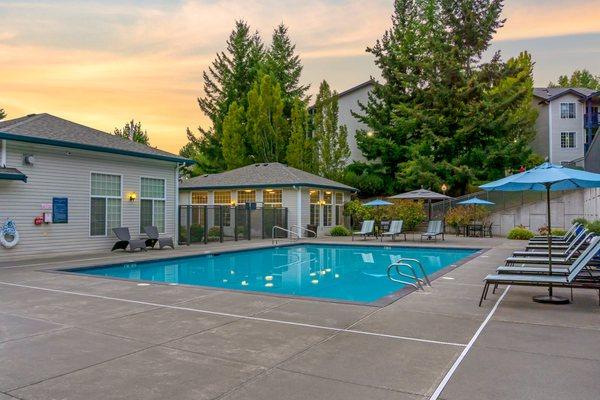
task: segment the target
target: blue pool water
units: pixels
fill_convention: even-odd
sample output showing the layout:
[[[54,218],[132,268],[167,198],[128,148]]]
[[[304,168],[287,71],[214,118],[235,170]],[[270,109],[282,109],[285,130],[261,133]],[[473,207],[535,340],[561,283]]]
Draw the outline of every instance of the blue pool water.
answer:
[[[402,289],[403,285],[389,280],[386,275],[387,266],[399,258],[415,258],[422,262],[427,276],[477,252],[473,249],[457,249],[339,245],[302,244],[198,256],[70,270],[81,274],[112,277],[133,280],[195,285],[228,289],[367,303],[372,302]]]

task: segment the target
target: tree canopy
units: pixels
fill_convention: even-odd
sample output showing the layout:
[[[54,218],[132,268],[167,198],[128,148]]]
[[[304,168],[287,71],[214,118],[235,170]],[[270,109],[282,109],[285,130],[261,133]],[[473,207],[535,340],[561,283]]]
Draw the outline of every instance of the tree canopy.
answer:
[[[0,108],[0,120],[4,119],[6,116],[6,111],[5,113],[4,109]]]
[[[600,90],[600,75],[594,75],[586,69],[582,70],[576,70],[572,73],[570,77],[567,75],[563,75],[559,76],[557,83],[551,82],[549,83],[549,87],[574,87],[587,88],[591,89]]]
[[[149,137],[147,131],[143,130],[141,126],[141,122],[136,123],[133,119],[121,128],[115,128],[113,134],[142,144],[149,145]]]
[[[503,63],[498,52],[487,62],[482,62],[482,54],[488,49],[491,38],[503,25],[501,0],[395,0],[391,28],[367,51],[375,57],[375,63],[381,69],[382,82],[376,82],[367,102],[355,116],[369,127],[369,131],[357,132],[357,144],[372,166],[359,165],[351,168],[353,182],[360,190],[363,183],[376,187],[384,186],[387,193],[416,189],[422,186],[437,190],[446,182],[452,194],[463,194],[478,182],[504,176],[505,171],[527,163],[532,154],[528,145],[535,133],[534,126],[537,113],[531,104],[533,83],[531,57],[526,52]]]

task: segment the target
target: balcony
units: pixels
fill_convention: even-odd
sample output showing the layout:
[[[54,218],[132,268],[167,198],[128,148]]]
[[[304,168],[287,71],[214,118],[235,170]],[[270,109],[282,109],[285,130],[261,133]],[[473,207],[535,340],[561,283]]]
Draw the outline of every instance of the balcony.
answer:
[[[600,126],[599,123],[599,113],[595,113],[588,114],[587,112],[584,116],[584,128],[588,129],[589,128],[597,128]]]

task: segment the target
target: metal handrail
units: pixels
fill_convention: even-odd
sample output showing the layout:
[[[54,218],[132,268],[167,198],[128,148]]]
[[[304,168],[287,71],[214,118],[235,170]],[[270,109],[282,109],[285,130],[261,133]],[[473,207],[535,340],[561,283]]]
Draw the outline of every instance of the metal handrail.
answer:
[[[292,235],[296,235],[296,240],[300,239],[300,236],[295,232],[285,228],[276,225],[272,227],[272,244],[277,244],[278,240],[275,236],[275,231],[278,230],[286,232]],[[289,240],[294,241],[294,237],[290,237]]]
[[[421,280],[418,277],[413,267],[408,263],[396,262],[389,265],[387,269],[387,276],[391,281],[401,283],[407,285],[413,286],[414,288],[424,290]],[[394,267],[397,275],[401,277],[410,278],[414,280],[414,283],[400,279],[394,278],[391,275],[391,271]],[[407,274],[399,270],[399,267],[407,267],[412,273],[412,275]]]
[[[314,234],[315,239],[318,235],[317,232],[301,226],[297,225],[293,225],[289,228],[293,229],[294,228],[298,228],[302,230],[304,232],[308,232]],[[301,237],[300,234],[299,237]]]
[[[401,258],[396,262],[406,262],[408,261],[417,263],[422,274],[424,278],[425,283],[430,287],[432,286],[430,281],[426,273],[422,264],[418,259],[408,258]]]

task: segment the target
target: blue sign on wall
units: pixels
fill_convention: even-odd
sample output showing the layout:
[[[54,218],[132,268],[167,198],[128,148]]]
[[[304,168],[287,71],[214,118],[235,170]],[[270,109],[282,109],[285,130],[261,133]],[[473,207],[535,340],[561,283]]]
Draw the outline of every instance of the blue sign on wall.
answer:
[[[52,223],[68,223],[68,198],[64,198],[54,197],[52,200]]]

